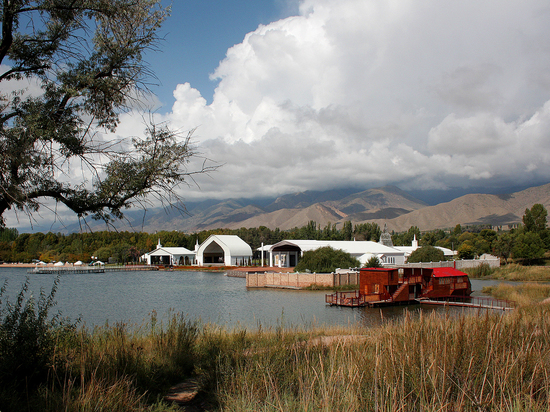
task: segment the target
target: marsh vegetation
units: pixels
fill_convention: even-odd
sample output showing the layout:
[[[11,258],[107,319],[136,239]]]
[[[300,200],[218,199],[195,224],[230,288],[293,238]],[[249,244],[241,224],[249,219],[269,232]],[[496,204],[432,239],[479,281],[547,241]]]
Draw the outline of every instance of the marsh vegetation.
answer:
[[[154,313],[141,327],[121,323],[89,329],[61,318],[51,318],[48,314],[53,308],[53,294],[41,296],[36,302],[26,299],[24,290],[15,303],[3,302],[0,335],[0,409],[4,411],[27,409],[49,411],[172,411],[178,408],[162,399],[171,386],[190,378],[197,382],[201,390],[196,401],[209,410],[240,411],[319,411],[347,410],[436,411],[475,410],[546,411],[550,400],[550,323],[550,305],[540,303],[550,292],[543,287],[537,297],[516,300],[522,305],[512,313],[481,311],[475,314],[416,314],[408,311],[400,320],[387,322],[377,327],[279,327],[250,329],[228,328],[191,321],[176,313],[168,321],[160,322]],[[40,353],[40,361],[18,365],[16,359],[24,359],[32,353]],[[514,292],[520,296],[532,296],[525,287]],[[25,341],[34,345],[19,345]]]

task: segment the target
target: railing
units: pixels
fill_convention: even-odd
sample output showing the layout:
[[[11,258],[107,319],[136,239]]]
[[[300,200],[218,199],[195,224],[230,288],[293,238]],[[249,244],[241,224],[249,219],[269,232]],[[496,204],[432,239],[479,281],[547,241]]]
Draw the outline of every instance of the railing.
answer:
[[[420,303],[424,303],[429,304],[433,302],[438,302],[438,304],[445,304],[457,306],[472,307],[492,309],[510,310],[516,308],[516,303],[513,301],[488,297],[466,296],[444,296],[440,297],[423,299],[419,299]]]
[[[360,306],[366,303],[364,296],[359,293],[360,292],[356,290],[354,291],[336,292],[332,294],[325,295],[325,300],[327,304],[345,306]]]

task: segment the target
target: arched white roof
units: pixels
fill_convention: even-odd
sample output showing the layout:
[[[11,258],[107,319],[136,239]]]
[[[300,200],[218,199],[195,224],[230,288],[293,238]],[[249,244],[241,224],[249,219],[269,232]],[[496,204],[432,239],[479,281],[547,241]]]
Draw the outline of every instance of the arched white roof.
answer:
[[[225,253],[230,253],[231,256],[252,256],[252,250],[250,246],[239,237],[235,235],[212,235],[200,245],[197,251],[197,255],[202,255],[204,251],[210,244],[215,243],[219,245],[223,249]]]

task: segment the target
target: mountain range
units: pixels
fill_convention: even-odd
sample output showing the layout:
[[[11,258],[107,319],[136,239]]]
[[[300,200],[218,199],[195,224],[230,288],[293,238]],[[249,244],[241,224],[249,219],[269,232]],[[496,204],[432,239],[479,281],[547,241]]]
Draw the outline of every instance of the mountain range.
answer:
[[[382,227],[386,224],[389,230],[400,232],[408,230],[412,226],[416,226],[422,231],[451,228],[457,225],[474,225],[483,224],[506,227],[521,223],[525,209],[536,203],[540,203],[550,210],[550,183],[509,194],[468,194],[443,203],[431,205],[394,186],[387,186],[358,192],[350,189],[323,191],[309,191],[291,194],[274,199],[239,199],[215,200],[187,203],[185,213],[172,209],[151,209],[145,213],[134,211],[126,214],[127,228],[118,225],[118,229],[127,230],[131,227],[135,230],[150,232],[162,230],[178,230],[189,232],[220,228],[236,229],[265,226],[271,229],[277,228],[284,230],[305,226],[309,221],[314,221],[324,227],[329,223],[342,227],[343,222],[350,220],[353,224],[375,222]]]

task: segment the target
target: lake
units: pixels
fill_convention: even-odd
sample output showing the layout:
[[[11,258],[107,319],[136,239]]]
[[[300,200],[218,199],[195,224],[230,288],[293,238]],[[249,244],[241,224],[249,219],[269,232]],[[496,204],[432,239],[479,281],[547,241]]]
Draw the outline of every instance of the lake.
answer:
[[[332,307],[325,304],[325,291],[312,291],[265,289],[247,289],[243,278],[228,277],[223,273],[180,271],[129,271],[117,272],[61,275],[55,299],[57,304],[53,312],[60,311],[63,316],[75,321],[79,316],[87,327],[121,322],[138,325],[150,319],[154,310],[159,318],[166,318],[171,312],[182,313],[189,319],[209,322],[228,327],[244,327],[251,329],[282,326],[287,327],[325,325],[349,325],[374,326],[380,324],[383,319],[390,319],[402,316],[404,310],[419,311],[419,305],[379,308],[356,308]],[[29,290],[37,298],[42,288],[46,293],[50,292],[56,275],[44,274],[27,274],[27,268],[0,267],[0,284],[7,282],[2,301],[14,301],[27,277],[30,285]],[[478,297],[483,286],[494,284],[499,281],[472,280],[472,288]],[[449,310],[441,307],[424,307],[422,311]],[[452,309],[456,312],[466,309]]]

